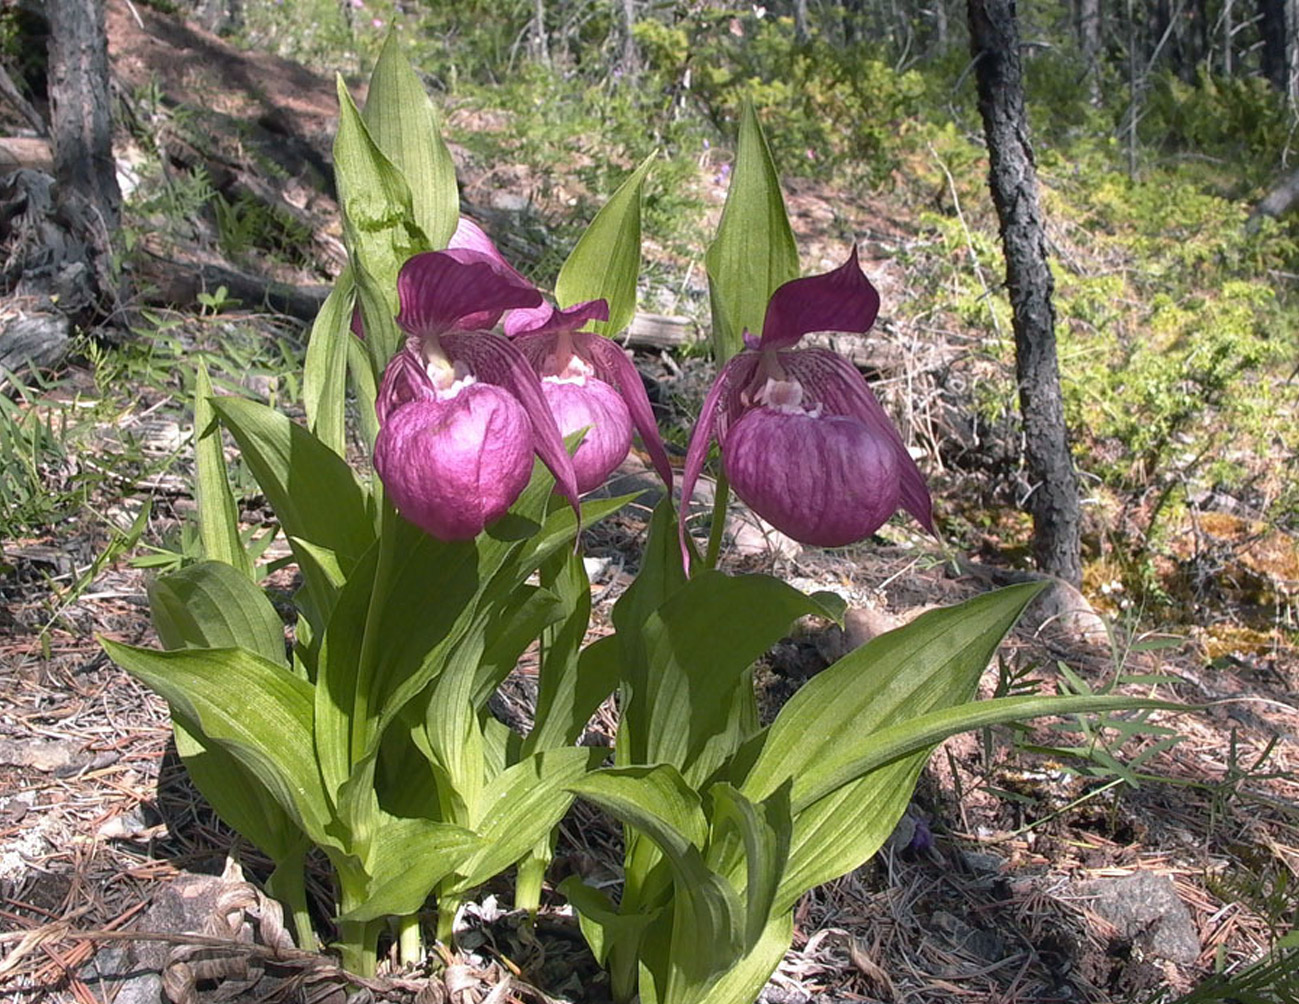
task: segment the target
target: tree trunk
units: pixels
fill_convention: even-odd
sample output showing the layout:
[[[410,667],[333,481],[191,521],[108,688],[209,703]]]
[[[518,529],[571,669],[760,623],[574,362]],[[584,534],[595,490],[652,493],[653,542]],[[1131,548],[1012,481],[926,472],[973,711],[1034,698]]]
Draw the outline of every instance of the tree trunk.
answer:
[[[622,52],[619,66],[623,82],[632,84],[638,76],[640,69],[640,57],[634,34],[636,19],[635,0],[620,0],[620,9],[622,25]]]
[[[1024,426],[1026,459],[1033,487],[1028,500],[1034,521],[1034,552],[1038,568],[1077,586],[1081,581],[1080,512],[1077,483],[1065,425],[1055,335],[1052,276],[1048,267],[1043,220],[1039,204],[1035,169],[1027,132],[1019,42],[1014,0],[968,0],[971,46],[990,161],[990,185],[1000,224],[1007,266],[1007,283],[1012,309],[1019,397]]]
[[[1090,103],[1095,106],[1100,106],[1102,99],[1100,65],[1100,56],[1102,49],[1102,15],[1101,0],[1079,0],[1078,17],[1078,26],[1080,45],[1086,71],[1087,90]]]
[[[531,36],[533,55],[537,62],[547,65],[550,63],[550,57],[546,24],[545,0],[535,0]]]
[[[49,0],[46,7],[50,28],[49,61],[49,91],[56,186],[54,193],[55,207],[76,238],[84,244],[96,301],[94,313],[102,317],[110,313],[118,300],[111,250],[120,225],[121,198],[113,157],[107,45],[102,0]]]
[[[800,43],[808,42],[809,36],[808,11],[807,0],[795,0],[794,7],[794,15],[796,40]]]

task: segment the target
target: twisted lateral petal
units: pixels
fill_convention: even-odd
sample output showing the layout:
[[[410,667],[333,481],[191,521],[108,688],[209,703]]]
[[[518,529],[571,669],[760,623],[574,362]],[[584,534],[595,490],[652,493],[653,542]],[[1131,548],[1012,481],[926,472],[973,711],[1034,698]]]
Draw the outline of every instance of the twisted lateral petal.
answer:
[[[451,359],[466,361],[478,379],[501,387],[511,392],[521,405],[530,420],[532,428],[532,446],[556,479],[556,488],[580,516],[576,478],[572,460],[564,446],[563,439],[542,393],[539,379],[526,359],[507,338],[487,333],[455,333],[442,336],[442,345]]]
[[[405,346],[394,355],[385,369],[376,400],[376,412],[380,425],[384,425],[395,410],[413,401],[431,399],[436,396],[436,391],[417,355],[409,346]]]
[[[762,349],[791,349],[806,333],[826,331],[864,333],[873,325],[880,307],[880,295],[860,269],[855,246],[847,261],[837,269],[825,274],[792,280],[779,287],[771,297],[765,314],[761,339],[755,347]]]
[[[632,423],[626,404],[616,391],[605,382],[591,378],[581,383],[545,378],[541,382],[542,392],[562,436],[567,436],[583,429],[587,430],[573,457],[577,488],[580,493],[586,493],[602,485],[615,468],[626,458],[631,446]]]
[[[686,517],[695,485],[707,459],[709,448],[714,438],[723,441],[731,424],[743,409],[739,395],[752,380],[760,359],[756,353],[743,352],[731,358],[723,367],[708,392],[692,434],[682,474],[682,487],[679,511],[679,537],[684,562],[689,568],[689,551],[687,545]]]
[[[559,308],[546,304],[536,308],[512,311],[505,317],[504,332],[511,337],[530,335],[557,335],[564,332],[575,332],[590,320],[608,320],[608,301],[599,299],[580,303],[568,308]]]
[[[414,401],[394,410],[382,426],[375,444],[374,465],[400,515],[435,537],[446,541],[471,539],[506,512],[525,488],[531,475],[533,450],[531,421],[521,405],[505,389],[481,383],[468,384],[452,397]]]
[[[887,521],[898,505],[897,459],[889,441],[856,417],[836,415],[813,417],[808,414],[759,407],[746,412],[728,434],[723,452],[724,470],[738,497],[781,532],[802,543],[828,547],[845,545],[869,536]]]
[[[852,416],[859,419],[877,436],[887,441],[896,457],[900,504],[931,534],[936,533],[932,515],[932,500],[923,476],[897,430],[862,376],[850,362],[829,349],[810,348],[778,353],[778,360],[788,376],[802,384],[813,401],[821,404],[827,414]]]
[[[616,389],[625,403],[631,419],[656,470],[670,495],[673,487],[673,473],[645,387],[638,370],[620,346],[608,339],[594,333],[578,332],[572,337],[578,353],[592,364],[598,378]]]
[[[535,306],[542,301],[541,294],[523,279],[503,272],[489,256],[477,251],[455,249],[446,251],[421,253],[407,260],[398,276],[399,313],[396,321],[409,335],[434,336],[453,331],[479,331],[491,328],[506,309]]]

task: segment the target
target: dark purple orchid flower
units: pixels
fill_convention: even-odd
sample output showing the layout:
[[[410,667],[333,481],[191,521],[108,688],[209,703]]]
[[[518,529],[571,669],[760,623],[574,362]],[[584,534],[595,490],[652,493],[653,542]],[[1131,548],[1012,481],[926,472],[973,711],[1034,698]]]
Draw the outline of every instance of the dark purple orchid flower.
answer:
[[[543,393],[563,437],[584,429],[588,429],[573,459],[580,494],[598,488],[629,454],[633,429],[639,433],[658,474],[671,492],[673,475],[643,382],[622,348],[606,337],[578,330],[591,320],[608,320],[608,306],[605,300],[587,301],[562,310],[539,300],[538,304],[511,309],[505,316],[504,329],[540,376]],[[503,274],[527,285],[527,281],[507,263],[480,226],[462,217],[450,246],[476,252],[497,263]]]
[[[477,249],[461,247],[415,255],[404,264],[398,277],[399,325],[409,338],[385,369],[376,405],[380,426],[374,457],[375,467],[398,511],[411,522],[442,540],[471,539],[508,510],[529,481],[534,451],[555,476],[558,490],[577,508],[577,489],[574,468],[531,365],[507,338],[489,332],[507,309],[536,306],[541,295],[520,277]]]
[[[855,247],[847,262],[831,273],[789,281],[776,290],[768,304],[760,339],[746,333],[746,349],[727,362],[708,393],[687,453],[683,475],[681,536],[685,548],[685,508],[704,465],[712,439],[719,441],[726,478],[741,500],[780,531],[801,542],[821,546],[841,546],[870,536],[901,506],[932,533],[931,499],[922,475],[889,418],[856,368],[829,348],[794,348],[805,334],[823,331],[863,333],[871,328],[880,307],[879,295],[859,267]]]

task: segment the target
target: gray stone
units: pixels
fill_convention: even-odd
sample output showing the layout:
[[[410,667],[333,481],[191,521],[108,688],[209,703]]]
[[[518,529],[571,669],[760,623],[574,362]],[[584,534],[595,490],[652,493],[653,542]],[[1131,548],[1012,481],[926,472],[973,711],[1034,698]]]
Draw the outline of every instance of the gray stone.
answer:
[[[1140,871],[1128,876],[1099,879],[1083,884],[1082,893],[1093,898],[1091,908],[1117,929],[1120,935],[1153,955],[1183,965],[1194,964],[1201,953],[1201,944],[1189,911],[1179,898],[1172,882],[1167,876],[1147,871]]]

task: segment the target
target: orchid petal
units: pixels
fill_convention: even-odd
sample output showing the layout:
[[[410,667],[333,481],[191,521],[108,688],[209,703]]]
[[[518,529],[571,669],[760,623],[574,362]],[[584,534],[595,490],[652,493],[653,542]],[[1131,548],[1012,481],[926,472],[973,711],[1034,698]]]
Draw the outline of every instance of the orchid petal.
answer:
[[[862,376],[850,362],[829,349],[811,348],[779,353],[778,360],[788,377],[800,383],[811,402],[821,404],[827,413],[853,416],[861,420],[876,434],[888,440],[897,459],[897,469],[900,485],[900,504],[931,534],[936,534],[932,513],[932,500],[923,476],[893,423]]]
[[[535,306],[542,301],[541,294],[522,278],[504,273],[489,255],[474,250],[455,249],[441,252],[426,252],[413,256],[403,265],[398,278],[398,292],[401,308],[397,319],[399,326],[410,335],[433,336],[459,330],[485,330],[493,326],[506,309]]]
[[[465,360],[478,379],[505,388],[516,397],[531,421],[536,453],[555,477],[557,489],[580,516],[575,470],[557,426],[543,395],[538,377],[526,359],[506,337],[488,333],[454,334],[443,336],[442,345],[451,360]]]
[[[740,394],[752,379],[760,358],[757,354],[745,352],[732,357],[722,368],[707,394],[692,434],[682,474],[682,487],[679,514],[679,537],[684,564],[689,567],[689,551],[687,545],[686,517],[695,486],[706,462],[710,445],[714,438],[721,442],[732,422],[741,411]]]
[[[632,421],[656,470],[670,495],[673,487],[673,473],[645,387],[638,370],[621,347],[609,339],[595,333],[576,333],[574,337],[574,345],[579,355],[592,364],[599,379],[615,387],[626,404]]]
[[[856,416],[811,414],[760,407],[748,410],[732,428],[723,451],[723,467],[733,490],[751,509],[782,532],[801,543],[826,547],[844,546],[871,535],[887,521],[897,507],[899,498],[898,459],[889,441]]]
[[[591,320],[607,321],[609,316],[609,308],[606,299],[597,299],[576,304],[568,308],[561,308],[545,305],[548,309],[539,308],[525,311],[513,311],[506,319],[505,331],[507,335],[521,337],[525,335],[555,335],[565,332],[576,332]],[[525,327],[518,322],[524,319],[541,318]]]
[[[863,333],[871,327],[879,311],[880,297],[859,266],[855,246],[847,261],[837,269],[825,274],[792,280],[779,287],[770,298],[764,320],[762,336],[758,347],[763,350],[792,348],[806,333],[826,331]]]
[[[414,401],[431,399],[436,396],[433,384],[417,355],[410,347],[405,346],[395,354],[385,369],[375,403],[376,413],[381,426],[386,423],[395,410]]]
[[[451,397],[420,399],[392,411],[381,428],[375,445],[374,466],[398,511],[406,519],[440,540],[469,540],[505,513],[526,487],[531,474],[533,446],[530,417],[508,390],[482,383],[466,385]]]

